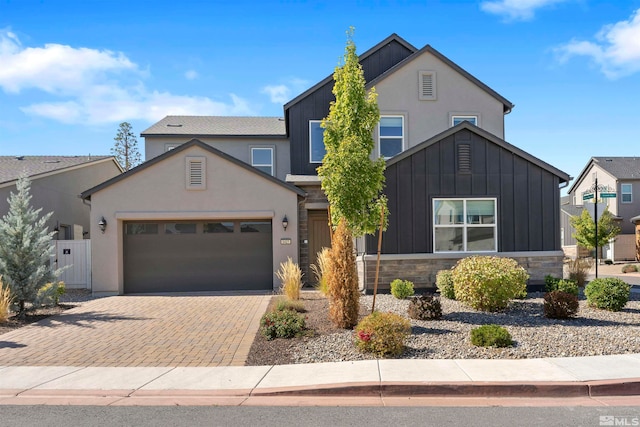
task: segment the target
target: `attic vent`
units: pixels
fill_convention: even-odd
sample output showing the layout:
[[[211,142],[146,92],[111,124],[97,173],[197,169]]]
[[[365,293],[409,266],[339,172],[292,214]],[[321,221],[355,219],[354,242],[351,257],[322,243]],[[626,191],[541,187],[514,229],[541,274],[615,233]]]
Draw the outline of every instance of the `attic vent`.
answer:
[[[419,100],[436,100],[436,75],[435,71],[419,71]]]
[[[20,161],[24,160],[24,156],[16,156],[15,159]]]
[[[470,144],[457,144],[457,168],[459,173],[471,173],[471,155]]]
[[[186,157],[186,188],[190,190],[201,190],[206,189],[206,157]]]
[[[181,127],[184,125],[180,124],[168,124],[165,126],[170,127]]]

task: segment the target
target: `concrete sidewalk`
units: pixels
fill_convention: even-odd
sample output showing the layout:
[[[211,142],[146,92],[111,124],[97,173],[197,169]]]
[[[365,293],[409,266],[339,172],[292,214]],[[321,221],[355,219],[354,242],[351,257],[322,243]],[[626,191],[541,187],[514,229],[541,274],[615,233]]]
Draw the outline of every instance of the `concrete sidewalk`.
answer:
[[[44,367],[40,366],[0,367],[0,405],[32,404],[75,405],[330,405],[334,406],[431,405],[480,406],[493,405],[518,406],[586,406],[640,406],[640,353],[627,355],[513,360],[466,359],[462,360],[377,360],[331,363],[238,367]]]

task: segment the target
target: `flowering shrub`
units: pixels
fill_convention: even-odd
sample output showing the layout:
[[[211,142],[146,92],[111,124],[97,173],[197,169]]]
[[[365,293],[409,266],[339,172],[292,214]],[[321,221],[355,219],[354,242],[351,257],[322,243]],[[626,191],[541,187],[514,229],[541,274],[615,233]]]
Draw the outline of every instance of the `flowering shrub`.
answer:
[[[549,318],[564,319],[575,316],[579,307],[578,297],[574,294],[559,290],[555,290],[547,293],[544,297],[544,304],[543,308],[545,317]]]
[[[453,279],[452,270],[442,270],[437,272],[436,279],[436,285],[442,296],[449,299],[455,300],[455,295]]]
[[[305,329],[305,318],[297,312],[290,310],[277,310],[266,313],[262,317],[260,323],[260,331],[264,337],[268,340],[275,338],[292,338],[300,334]]]
[[[391,294],[396,298],[400,299],[404,299],[414,294],[414,287],[413,282],[406,280],[396,279],[391,282],[390,286]]]
[[[529,275],[514,259],[490,256],[471,256],[458,261],[453,271],[454,288],[456,299],[478,310],[485,311],[497,311],[505,308],[510,300],[526,292],[526,285]]]
[[[627,284],[620,279],[616,278],[597,278],[590,282],[585,289],[585,295],[590,306],[611,311],[619,311],[625,306],[629,299],[631,286]]]
[[[355,345],[362,351],[372,353],[380,357],[399,356],[404,350],[404,343],[411,330],[410,321],[394,313],[384,313],[375,311],[361,320],[355,327]]]

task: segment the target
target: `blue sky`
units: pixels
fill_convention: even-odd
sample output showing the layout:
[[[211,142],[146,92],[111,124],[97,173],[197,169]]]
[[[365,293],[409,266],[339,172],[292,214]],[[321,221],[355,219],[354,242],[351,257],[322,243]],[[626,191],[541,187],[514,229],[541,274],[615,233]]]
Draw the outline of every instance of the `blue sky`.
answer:
[[[363,52],[394,32],[418,48],[428,43],[516,105],[505,119],[507,141],[576,177],[591,156],[640,156],[640,139],[636,130],[640,100],[640,0],[614,1],[568,0],[348,1],[214,1],[0,0],[0,155],[62,154],[67,155],[108,154],[120,121],[129,121],[137,134],[167,114],[282,116],[282,105],[332,72],[344,50],[347,28],[354,25],[357,50]]]

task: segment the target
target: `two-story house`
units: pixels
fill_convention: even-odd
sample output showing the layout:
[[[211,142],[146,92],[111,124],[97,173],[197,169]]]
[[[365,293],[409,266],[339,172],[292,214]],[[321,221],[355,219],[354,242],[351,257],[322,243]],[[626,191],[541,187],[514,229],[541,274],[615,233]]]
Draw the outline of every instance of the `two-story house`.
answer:
[[[101,259],[100,265],[94,265],[94,291],[108,293],[148,292],[177,290],[274,289],[279,285],[274,273],[288,256],[301,265],[308,283],[312,281],[308,267],[321,247],[330,245],[326,201],[316,171],[324,156],[323,132],[319,122],[328,115],[333,81],[331,74],[284,106],[284,118],[192,117],[169,116],[144,131],[147,162],[82,194],[91,201],[95,227],[102,218],[110,225],[93,243],[93,254]],[[570,176],[504,141],[504,117],[514,105],[428,45],[419,50],[394,34],[359,56],[368,86],[377,88],[381,119],[373,136],[377,144],[372,155],[387,157],[386,194],[389,198],[390,224],[383,238],[381,285],[386,285],[395,278],[413,279],[417,286],[433,286],[435,272],[474,252],[515,257],[531,272],[533,280],[542,280],[545,274],[561,274],[562,260],[559,219],[559,188]],[[373,287],[374,238],[358,241],[359,263],[364,289]]]
[[[640,197],[634,197],[634,193],[640,191],[640,158],[634,157],[592,157],[568,190],[567,196],[563,197],[561,225],[562,225],[562,246],[567,255],[574,257],[581,252],[573,235],[575,231],[570,224],[570,216],[579,215],[586,204],[595,202],[595,197],[588,198],[590,193],[595,195],[594,186],[596,177],[598,181],[599,194],[614,195],[616,197],[598,197],[598,208],[601,213],[606,206],[618,222],[621,231],[614,241],[602,248],[602,258],[617,261],[633,260],[637,258],[638,250],[634,218],[640,215]]]

